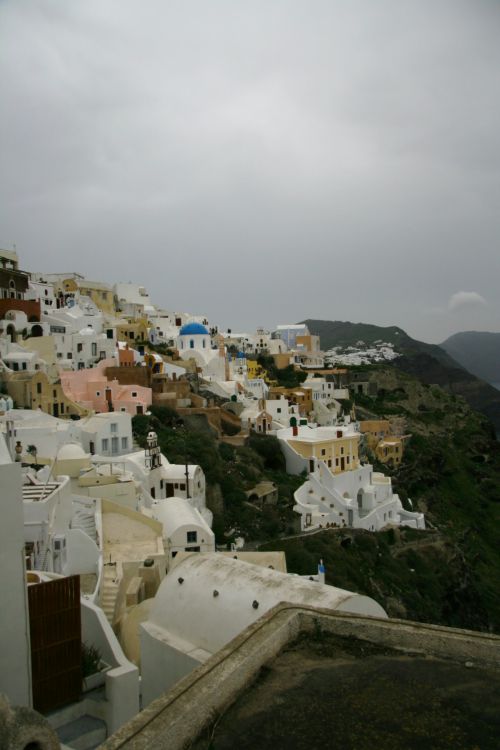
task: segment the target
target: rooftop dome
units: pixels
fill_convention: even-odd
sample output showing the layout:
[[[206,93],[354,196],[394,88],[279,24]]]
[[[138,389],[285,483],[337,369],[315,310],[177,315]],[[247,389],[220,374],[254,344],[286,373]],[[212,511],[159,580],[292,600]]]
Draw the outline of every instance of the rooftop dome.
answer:
[[[87,455],[79,443],[66,443],[59,448],[57,455],[57,460],[60,461],[76,459],[80,459],[87,458]]]
[[[196,322],[190,322],[181,327],[179,334],[180,336],[189,335],[209,335],[207,328],[201,324]]]

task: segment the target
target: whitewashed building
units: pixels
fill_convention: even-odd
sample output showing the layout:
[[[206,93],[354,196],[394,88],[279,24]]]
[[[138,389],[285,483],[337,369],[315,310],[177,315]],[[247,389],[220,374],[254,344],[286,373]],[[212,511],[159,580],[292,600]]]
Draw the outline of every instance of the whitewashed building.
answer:
[[[180,357],[185,360],[193,359],[205,379],[210,380],[226,381],[226,360],[224,347],[212,348],[210,334],[207,328],[203,325],[197,322],[192,321],[181,327],[177,341],[177,347]]]
[[[178,564],[164,579],[156,595],[148,616],[140,625],[143,700],[145,706],[211,656],[252,623],[281,601],[385,618],[387,613],[373,599],[327,585],[293,576],[216,553],[191,555]]]
[[[175,558],[179,552],[215,552],[215,535],[199,511],[191,505],[187,498],[170,497],[166,499],[155,500],[148,511],[154,519],[160,521],[163,527],[163,535],[165,551],[167,553],[169,562]]]
[[[0,547],[0,563],[2,571],[2,604],[0,612],[0,631],[2,635],[0,650],[0,693],[6,694],[13,705],[32,706],[29,618],[25,579],[24,528],[21,465],[14,463],[7,447],[4,437],[0,434],[0,479],[2,506],[2,543]]]
[[[425,528],[424,514],[404,509],[399,496],[393,492],[391,478],[374,471],[372,465],[361,465],[358,454],[360,435],[353,423],[331,427],[296,426],[276,432],[285,457],[288,473],[300,474],[305,469],[309,478],[294,494],[295,503],[294,510],[301,515],[301,527],[303,531],[334,526],[360,528],[371,531],[377,531],[387,525],[406,525],[421,529]]]

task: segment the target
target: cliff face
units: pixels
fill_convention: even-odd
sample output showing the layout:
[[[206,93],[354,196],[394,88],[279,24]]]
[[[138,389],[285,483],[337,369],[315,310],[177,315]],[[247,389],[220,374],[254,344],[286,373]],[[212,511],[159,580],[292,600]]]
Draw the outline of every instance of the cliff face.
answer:
[[[415,340],[408,336],[400,327],[381,327],[367,324],[336,321],[323,321],[310,319],[305,321],[312,334],[320,335],[322,348],[326,350],[334,346],[352,346],[361,340],[370,345],[379,340],[391,343],[401,356],[393,361],[394,366],[428,384],[437,384],[452,394],[462,396],[472,408],[484,414],[493,424],[496,432],[500,434],[500,391],[477,377],[452,358],[448,352],[438,346]]]
[[[490,383],[500,383],[500,333],[470,331],[458,333],[450,337],[439,346],[471,373]]]
[[[424,352],[408,355],[404,355],[394,360],[394,367],[414,376],[427,385],[437,384],[451,394],[463,397],[471,408],[481,413],[489,419],[496,433],[500,433],[500,391],[476,377],[460,366],[452,366],[439,361],[434,357]]]

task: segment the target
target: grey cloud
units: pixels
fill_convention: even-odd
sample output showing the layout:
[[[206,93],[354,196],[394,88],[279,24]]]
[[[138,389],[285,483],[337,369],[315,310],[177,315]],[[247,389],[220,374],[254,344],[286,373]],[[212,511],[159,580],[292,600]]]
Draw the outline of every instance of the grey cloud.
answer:
[[[460,291],[451,296],[448,303],[448,309],[452,312],[461,308],[484,306],[488,305],[486,301],[481,295],[476,292]]]
[[[0,120],[0,246],[15,242],[27,269],[73,269],[104,280],[137,279],[147,286],[157,304],[206,313],[212,321],[236,329],[313,317],[336,318],[400,325],[423,339],[439,340],[472,322],[500,330],[499,276],[500,124],[500,5],[483,0],[333,1],[174,2],[115,0],[66,3],[49,0],[5,0],[0,6],[0,94],[6,115]],[[459,289],[472,289],[491,302],[480,321],[472,306],[462,306],[460,316],[425,314]]]

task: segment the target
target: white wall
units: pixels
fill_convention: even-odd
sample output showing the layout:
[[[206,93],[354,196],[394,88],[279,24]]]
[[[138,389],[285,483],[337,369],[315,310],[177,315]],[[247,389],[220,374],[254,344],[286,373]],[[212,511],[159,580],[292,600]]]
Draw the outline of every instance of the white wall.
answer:
[[[188,555],[164,579],[154,599],[148,620],[141,625],[141,661],[143,685],[148,699],[152,699],[189,671],[221,648],[248,626],[281,601],[380,617],[388,617],[382,607],[371,598],[224,556],[217,553]]]
[[[174,638],[170,641],[164,632],[151,623],[145,622],[140,624],[142,701],[144,707],[175,684],[179,680],[205,661],[211,654],[198,649],[184,641]]]
[[[106,673],[105,691],[106,697],[106,722],[109,734],[115,731],[127,721],[139,712],[139,673],[137,667],[127,660],[115,635],[101,608],[82,598],[81,616],[82,620],[82,640],[89,645],[93,645],[98,648],[104,661],[113,668]]]
[[[13,705],[32,706],[29,630],[29,621],[25,572],[24,549],[23,510],[21,486],[21,466],[12,462],[6,447],[4,439],[0,434],[0,493],[2,513],[1,525],[2,531],[2,541],[0,547],[0,568],[2,572],[0,588],[1,605],[0,612],[0,691],[7,695]]]

